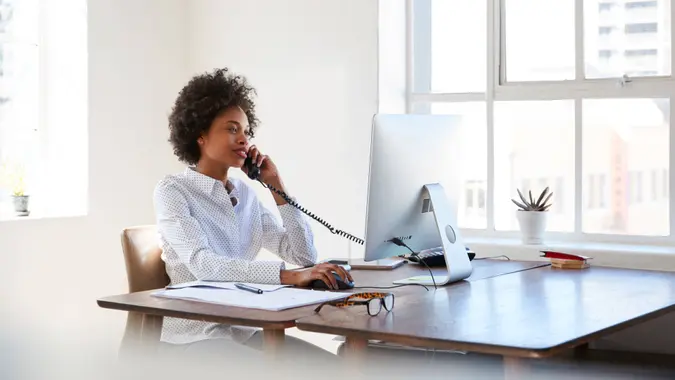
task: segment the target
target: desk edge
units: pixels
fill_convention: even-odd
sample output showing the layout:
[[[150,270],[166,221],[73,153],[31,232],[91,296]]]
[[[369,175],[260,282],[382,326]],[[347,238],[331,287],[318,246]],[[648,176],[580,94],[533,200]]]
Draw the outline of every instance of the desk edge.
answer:
[[[131,304],[121,304],[121,303],[104,299],[97,299],[98,306],[102,308],[157,316],[189,319],[198,321],[219,323],[229,325],[233,325],[251,327],[257,327],[265,329],[283,329],[295,327],[297,319],[292,319],[285,321],[268,321],[237,317],[230,317],[211,315],[207,315],[194,312],[175,311],[144,306],[140,306]],[[186,318],[186,316],[193,316],[197,318]]]
[[[416,347],[434,349],[444,349],[477,352],[488,354],[495,354],[505,356],[527,358],[544,358],[551,357],[570,349],[589,343],[594,340],[656,318],[675,311],[675,303],[650,313],[644,314],[638,317],[577,338],[554,346],[539,348],[526,348],[456,341],[447,341],[434,338],[418,337],[391,333],[357,330],[341,327],[323,326],[313,323],[304,322],[300,319],[296,321],[296,326],[299,330],[311,332],[354,337],[359,339],[378,340]]]

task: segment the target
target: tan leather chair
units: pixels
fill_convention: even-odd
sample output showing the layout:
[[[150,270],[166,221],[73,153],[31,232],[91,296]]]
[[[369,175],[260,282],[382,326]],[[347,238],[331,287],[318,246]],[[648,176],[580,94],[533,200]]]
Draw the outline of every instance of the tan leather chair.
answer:
[[[123,229],[121,233],[121,241],[126,267],[129,293],[151,290],[166,287],[169,283],[169,278],[166,272],[164,263],[161,257],[161,249],[158,244],[157,228],[153,225],[142,225]],[[147,348],[154,349],[159,341],[162,323],[162,317],[141,314],[134,312],[129,312],[124,336],[121,346],[121,354],[125,354],[133,348]]]

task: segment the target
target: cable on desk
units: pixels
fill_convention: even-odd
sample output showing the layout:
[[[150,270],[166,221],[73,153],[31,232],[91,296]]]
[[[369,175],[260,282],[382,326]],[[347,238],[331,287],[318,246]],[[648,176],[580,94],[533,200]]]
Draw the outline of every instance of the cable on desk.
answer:
[[[411,248],[400,239],[398,238],[393,238],[389,240],[389,241],[399,246],[402,246],[406,248],[411,251],[411,256],[417,256],[418,254],[414,252]],[[430,274],[430,276],[434,285],[434,289],[437,289],[437,287],[434,276],[432,271],[428,265],[424,260],[419,260],[428,270]],[[412,262],[409,258],[404,255],[399,255],[399,257],[411,262]]]

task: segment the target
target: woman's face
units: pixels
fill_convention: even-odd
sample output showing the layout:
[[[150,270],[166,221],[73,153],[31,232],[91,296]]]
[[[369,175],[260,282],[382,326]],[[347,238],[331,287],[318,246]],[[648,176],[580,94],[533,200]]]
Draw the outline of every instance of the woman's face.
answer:
[[[201,151],[201,160],[207,159],[209,161],[228,167],[234,167],[239,168],[244,164],[249,146],[248,136],[247,134],[249,127],[248,119],[244,111],[239,107],[230,107],[217,116],[213,121],[207,133],[200,137],[198,141]]]

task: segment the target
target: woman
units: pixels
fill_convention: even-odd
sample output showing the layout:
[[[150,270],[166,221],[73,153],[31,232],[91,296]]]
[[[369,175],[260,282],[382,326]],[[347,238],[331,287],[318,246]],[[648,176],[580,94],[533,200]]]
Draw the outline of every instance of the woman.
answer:
[[[261,181],[287,193],[279,172],[272,159],[250,143],[258,126],[253,97],[254,91],[241,76],[231,74],[226,68],[194,77],[180,92],[169,117],[170,139],[175,155],[188,166],[183,172],[167,176],[157,184],[154,194],[156,216],[166,269],[172,284],[198,280],[278,284],[306,286],[313,280],[323,280],[338,289],[332,272],[338,273],[341,278],[351,280],[351,276],[339,266],[328,264],[315,265],[317,255],[310,226],[302,213],[276,194],[272,193],[281,216],[281,224],[260,201],[249,183],[229,176],[231,168],[245,171],[244,162],[249,155],[259,168]],[[257,329],[173,318],[164,318],[161,340],[177,350],[197,350],[204,347],[231,352],[233,343],[256,349],[261,349],[262,339]],[[262,247],[290,263],[307,268],[296,270],[287,270],[283,261],[260,261],[255,259]],[[297,350],[304,342],[288,338],[286,342]]]

